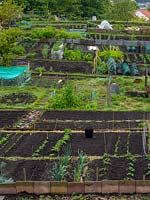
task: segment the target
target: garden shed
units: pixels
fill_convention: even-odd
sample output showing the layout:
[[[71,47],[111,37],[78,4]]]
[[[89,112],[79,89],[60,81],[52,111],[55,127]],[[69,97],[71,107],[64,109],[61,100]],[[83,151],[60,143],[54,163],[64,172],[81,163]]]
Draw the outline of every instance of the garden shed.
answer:
[[[25,82],[27,82],[30,78],[29,66],[14,66],[8,67],[0,66],[0,86],[21,86],[25,84]]]

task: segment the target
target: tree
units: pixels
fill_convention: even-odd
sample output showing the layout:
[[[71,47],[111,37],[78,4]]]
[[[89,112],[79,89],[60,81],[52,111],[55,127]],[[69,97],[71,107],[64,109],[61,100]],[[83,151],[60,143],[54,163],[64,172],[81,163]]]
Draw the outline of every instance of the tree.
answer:
[[[1,26],[5,26],[9,25],[12,20],[15,20],[21,17],[22,11],[22,7],[19,6],[13,3],[12,0],[7,0],[3,2],[0,6],[0,24]]]
[[[110,4],[110,0],[66,0],[14,0],[12,1],[19,5],[23,5],[25,13],[27,11],[38,11],[38,14],[45,12],[45,13],[49,11],[51,14],[56,15],[59,17],[66,17],[70,19],[71,18],[91,17],[94,15],[101,17],[105,12],[105,10],[107,10]]]
[[[15,53],[16,46],[18,49],[18,44],[17,42],[20,37],[21,39],[22,33],[19,29],[15,28],[11,28],[7,30],[2,29],[0,32],[0,56],[2,60],[2,64],[5,66],[8,66],[9,65],[12,58],[14,58],[14,56],[18,53]]]
[[[49,10],[51,13],[60,17],[64,16],[65,17],[69,17],[69,18],[74,16],[78,17],[76,16],[81,16],[81,11],[80,6],[81,8],[80,0],[52,0],[50,1],[49,2]]]
[[[110,16],[111,19],[122,21],[127,21],[131,20],[134,16],[134,13],[137,8],[137,3],[133,1],[129,0],[114,0],[114,2],[113,2],[111,11]]]
[[[104,14],[106,6],[108,7],[108,6],[110,2],[109,0],[88,0],[84,1],[86,0],[81,0],[81,4],[82,16],[85,17],[92,17],[93,15],[100,16],[103,14]]]
[[[12,0],[17,4],[23,6],[25,14],[27,11],[35,11],[39,14],[43,14],[43,13],[45,14],[48,10],[48,4],[49,0]]]

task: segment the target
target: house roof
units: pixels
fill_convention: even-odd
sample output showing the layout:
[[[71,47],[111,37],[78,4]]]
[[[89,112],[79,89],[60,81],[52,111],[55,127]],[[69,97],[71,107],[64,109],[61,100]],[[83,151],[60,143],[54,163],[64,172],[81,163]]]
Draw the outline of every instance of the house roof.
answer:
[[[150,11],[149,11],[146,9],[140,9],[136,11],[139,12],[143,14],[146,18],[150,19]]]

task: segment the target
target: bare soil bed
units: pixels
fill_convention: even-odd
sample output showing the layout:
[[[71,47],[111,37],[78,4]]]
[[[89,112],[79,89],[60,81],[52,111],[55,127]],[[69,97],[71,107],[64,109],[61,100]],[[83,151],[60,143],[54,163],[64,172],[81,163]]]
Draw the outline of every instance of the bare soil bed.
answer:
[[[111,180],[122,180],[130,178],[131,179],[141,180],[144,178],[150,180],[149,171],[149,161],[147,155],[144,154],[144,149],[148,154],[149,136],[146,130],[146,138],[143,133],[143,119],[149,119],[149,113],[139,112],[95,112],[85,111],[81,112],[77,111],[51,111],[47,112],[44,112],[43,116],[40,118],[38,123],[46,121],[50,124],[50,120],[59,120],[63,123],[65,120],[64,127],[60,124],[63,128],[68,128],[68,120],[71,120],[70,125],[74,122],[80,121],[81,126],[77,126],[76,129],[81,127],[83,131],[72,132],[69,139],[65,145],[62,145],[58,153],[51,150],[56,145],[59,140],[63,138],[64,133],[55,130],[51,132],[47,131],[29,132],[9,132],[9,137],[5,140],[3,140],[6,135],[1,130],[0,139],[1,143],[0,148],[0,154],[1,160],[7,163],[5,171],[7,177],[12,177],[14,181],[25,180],[23,169],[24,168],[26,172],[26,180],[53,180],[53,170],[55,163],[57,163],[59,159],[59,155],[63,156],[63,151],[67,146],[71,146],[71,155],[72,157],[67,168],[67,173],[64,178],[68,181],[74,181],[74,170],[77,163],[78,152],[84,152],[88,157],[87,169],[86,173],[85,180],[89,181],[104,180],[104,179]],[[97,130],[94,130],[93,138],[86,138],[84,132],[85,124],[86,126],[89,120],[92,126],[96,123],[101,123]],[[109,165],[105,166],[105,157],[106,153],[109,157]],[[129,176],[129,168],[132,163],[132,177]],[[132,156],[132,159],[129,159],[129,152]],[[44,143],[46,140],[46,144],[41,148],[40,148]],[[108,129],[114,127],[114,131]],[[143,146],[143,141],[145,142],[145,146]],[[126,126],[128,130],[125,132]],[[38,154],[34,155],[35,151]],[[74,124],[71,128],[75,127]]]
[[[1,101],[0,99],[0,103],[2,103],[10,105],[15,105],[20,103],[23,104],[27,104],[32,103],[36,100],[36,96],[26,92],[27,93],[13,93],[8,95],[2,96]]]
[[[73,133],[70,138],[70,142],[67,143],[67,145],[71,146],[72,152],[72,156],[78,156],[78,151],[82,151],[89,156],[101,156],[105,153],[108,153],[112,155],[117,154],[118,156],[127,154],[127,148],[132,154],[137,155],[143,155],[142,136],[142,132],[122,133],[115,133],[111,132],[105,133],[99,132],[101,133],[94,133],[93,138],[86,138],[84,133]],[[47,140],[46,146],[39,152],[39,156],[48,156],[52,153],[52,149],[59,139],[61,139],[64,133],[58,133],[56,132],[54,133],[12,133],[12,136],[5,143],[1,145],[0,150],[0,156],[7,157],[11,157],[15,156],[20,157],[32,157],[32,155],[45,140]]]
[[[108,111],[104,112],[106,111],[65,111],[57,110],[55,111],[45,111],[42,116],[41,120],[44,119],[61,119],[66,120],[64,119],[83,120],[103,120],[107,121],[112,120],[134,120],[143,119],[145,116],[145,119],[150,119],[150,117],[149,112],[140,112],[136,111],[131,112],[127,111],[128,112],[123,112],[115,111],[117,112]]]
[[[53,177],[53,172],[54,164],[58,161],[56,160],[35,160],[29,161],[23,160],[25,161],[4,161],[7,165],[6,169],[5,169],[7,172],[6,176],[8,177],[12,177],[14,181],[23,181],[24,179],[24,175],[23,168],[25,168],[26,172],[26,180],[31,181],[48,181],[53,180],[52,175]],[[112,157],[111,160],[111,164],[105,173],[103,173],[103,160],[101,159],[96,159],[88,162],[88,169],[85,178],[86,181],[107,180],[123,180],[128,178],[127,174],[128,172],[128,168],[129,162],[126,158],[122,157],[123,158],[118,158]],[[147,170],[147,166],[148,162],[145,158],[137,157],[136,162],[134,168],[136,169],[132,178],[136,180],[143,180],[143,178]],[[73,171],[76,164],[76,163],[75,159],[73,162],[73,160],[69,163],[68,170],[67,170],[69,173],[65,175],[65,180],[70,181],[74,181],[74,171]],[[145,176],[145,179],[149,180],[150,176]],[[99,172],[97,177],[97,168]]]
[[[0,113],[0,128],[4,128],[4,127],[6,128],[11,127],[22,117],[28,113],[28,111],[20,110],[16,111],[18,110],[14,111],[13,110],[7,111],[1,110]]]
[[[74,181],[74,169],[77,162],[76,157],[79,151],[83,151],[88,157],[88,167],[85,179],[93,181],[106,179],[111,180],[122,180],[128,178],[128,171],[130,162],[127,157],[127,152],[130,152],[136,159],[134,165],[134,171],[132,177],[134,179],[140,180],[144,178],[144,174],[146,179],[150,179],[150,177],[146,174],[148,171],[148,160],[144,154],[142,140],[142,132],[116,133],[112,132],[106,133],[94,133],[94,138],[85,138],[84,133],[74,133],[72,134],[69,142],[60,150],[59,155],[63,155],[63,150],[65,146],[71,146],[72,151],[71,155],[73,156],[68,166],[68,174],[66,174],[65,179],[68,181]],[[52,180],[54,163],[58,162],[59,157],[57,153],[54,154],[54,157],[50,157],[50,154],[55,152],[52,152],[52,148],[62,137],[64,133],[56,133],[58,132],[50,133],[46,132],[40,133],[15,133],[17,134],[12,133],[12,135],[5,144],[1,145],[0,150],[1,161],[7,162],[6,173],[8,177],[12,177],[15,181],[20,180],[24,180],[23,167],[26,171],[26,180]],[[46,139],[48,141],[44,148],[38,153],[38,157],[33,157],[33,153],[42,145]],[[109,154],[110,158],[109,166],[106,167],[104,163],[104,157],[105,153]],[[97,178],[97,168],[99,172]],[[15,157],[18,159],[15,162]],[[147,150],[147,143],[146,145],[146,152]]]

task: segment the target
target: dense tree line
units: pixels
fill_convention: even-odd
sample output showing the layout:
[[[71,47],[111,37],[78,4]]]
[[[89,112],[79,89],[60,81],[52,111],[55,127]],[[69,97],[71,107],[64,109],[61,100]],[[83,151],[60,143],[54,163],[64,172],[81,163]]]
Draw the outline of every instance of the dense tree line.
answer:
[[[0,23],[1,25],[6,24],[10,24],[8,23],[12,20],[19,19],[21,16],[21,12],[27,13],[31,13],[33,12],[39,15],[43,15],[49,17],[49,20],[54,15],[62,19],[63,17],[69,19],[73,19],[90,18],[93,16],[97,16],[98,19],[110,19],[124,21],[130,20],[133,18],[134,14],[134,10],[136,10],[137,6],[136,2],[129,0],[113,0],[113,2],[110,0],[0,0]]]
[[[53,15],[70,17],[76,17],[74,16],[83,17],[88,17],[94,15],[99,16],[105,12],[105,7],[109,5],[107,4],[110,4],[110,0],[85,0],[87,1],[83,0],[12,0],[16,3],[24,6],[24,10],[25,12],[33,10],[38,12],[41,13],[45,12],[46,13],[47,11],[51,13]]]
[[[76,18],[90,17],[94,15],[95,15],[100,18],[105,18],[119,20],[127,20],[131,18],[133,14],[133,10],[136,9],[137,4],[134,2],[130,0],[114,0],[113,2],[110,0],[14,0],[12,1],[19,5],[23,5],[24,9],[24,12],[33,11],[35,11],[40,14],[47,13],[58,16],[59,17]]]

